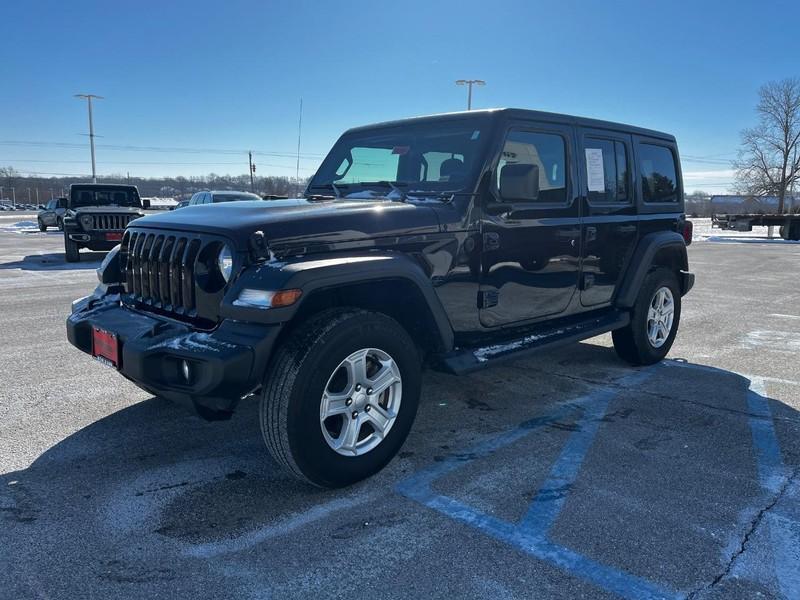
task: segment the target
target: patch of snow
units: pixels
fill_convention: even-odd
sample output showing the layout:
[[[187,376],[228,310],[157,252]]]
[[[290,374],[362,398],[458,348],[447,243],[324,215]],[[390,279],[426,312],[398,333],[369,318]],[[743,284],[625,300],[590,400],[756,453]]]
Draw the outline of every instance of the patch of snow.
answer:
[[[563,333],[562,328],[546,335],[530,335],[515,341],[504,344],[500,344],[479,348],[472,353],[479,362],[485,362],[496,355],[503,354],[526,347],[535,341]]]
[[[234,349],[238,346],[223,341],[211,338],[209,333],[190,333],[192,334],[178,336],[167,340],[153,348],[166,348],[176,350],[208,351],[215,352],[219,352],[221,347]]]

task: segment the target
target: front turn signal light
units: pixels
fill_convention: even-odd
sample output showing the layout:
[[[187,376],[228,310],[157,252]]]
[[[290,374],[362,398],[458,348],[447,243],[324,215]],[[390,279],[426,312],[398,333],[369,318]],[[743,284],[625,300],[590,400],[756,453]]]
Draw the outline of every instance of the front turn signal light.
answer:
[[[284,307],[292,305],[299,299],[302,294],[301,289],[293,289],[273,291],[244,288],[240,293],[237,299],[234,301],[234,305],[267,309]]]

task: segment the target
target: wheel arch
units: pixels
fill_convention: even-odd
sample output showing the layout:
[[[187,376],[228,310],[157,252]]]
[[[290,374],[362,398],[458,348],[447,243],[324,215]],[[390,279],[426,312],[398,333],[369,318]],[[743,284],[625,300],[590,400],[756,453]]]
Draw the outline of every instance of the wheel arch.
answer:
[[[244,273],[229,290],[223,304],[222,316],[243,320],[284,324],[283,338],[312,315],[331,307],[354,307],[383,313],[397,320],[426,352],[445,352],[451,350],[454,343],[452,327],[431,282],[419,264],[406,255],[375,252],[367,255],[318,258],[310,257],[279,263],[268,263]],[[291,306],[268,310],[238,306],[234,303],[241,290],[247,288],[274,290],[299,288],[302,293],[299,301]]]
[[[682,296],[688,292],[691,285],[687,278],[680,277],[681,272],[688,272],[688,256],[685,241],[679,233],[671,231],[662,231],[648,234],[642,238],[637,246],[622,283],[616,297],[615,304],[620,307],[627,308],[633,307],[640,288],[648,272],[655,267],[665,267],[675,272],[678,278]]]

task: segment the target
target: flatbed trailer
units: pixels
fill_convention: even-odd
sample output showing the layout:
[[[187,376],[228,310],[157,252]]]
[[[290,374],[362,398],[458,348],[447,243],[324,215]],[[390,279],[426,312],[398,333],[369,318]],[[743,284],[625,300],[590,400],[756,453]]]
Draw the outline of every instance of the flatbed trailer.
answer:
[[[717,227],[721,229],[739,231],[752,231],[753,226],[779,226],[779,234],[783,239],[796,241],[800,240],[800,214],[717,214],[712,216],[712,227]]]

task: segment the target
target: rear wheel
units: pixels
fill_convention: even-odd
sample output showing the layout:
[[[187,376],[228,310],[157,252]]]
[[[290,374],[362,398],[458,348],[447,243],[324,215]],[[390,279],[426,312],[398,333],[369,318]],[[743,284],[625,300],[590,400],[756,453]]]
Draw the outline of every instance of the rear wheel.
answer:
[[[269,369],[260,404],[260,419],[263,436],[270,453],[283,468],[299,479],[324,487],[340,487],[354,483],[379,471],[394,457],[407,437],[416,415],[421,383],[421,364],[417,349],[406,331],[394,320],[384,314],[356,309],[332,309],[318,314],[296,330],[278,351]]]
[[[41,218],[38,218],[37,221],[40,232],[45,232],[47,229],[47,225],[43,222]]]
[[[681,307],[681,298],[677,278],[674,272],[666,268],[657,268],[646,276],[632,311],[629,325],[612,333],[615,350],[621,358],[635,365],[653,364],[663,359],[670,350],[679,326]]]
[[[64,227],[63,226],[63,220],[60,218],[58,218],[57,221],[57,227],[59,231],[63,231]]]
[[[79,262],[80,260],[79,245],[65,236],[65,257],[67,262]]]

